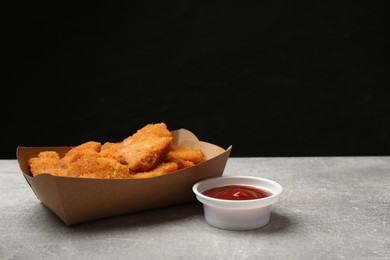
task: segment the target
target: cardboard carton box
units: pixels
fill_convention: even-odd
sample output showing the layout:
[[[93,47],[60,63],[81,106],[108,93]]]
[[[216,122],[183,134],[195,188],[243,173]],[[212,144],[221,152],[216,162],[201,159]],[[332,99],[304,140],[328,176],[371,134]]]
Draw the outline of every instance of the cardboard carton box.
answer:
[[[197,182],[207,178],[222,176],[232,147],[228,147],[226,150],[213,144],[201,141],[190,131],[183,129],[172,131],[174,145],[200,147],[203,151],[207,160],[197,165],[158,177],[142,179],[98,179],[54,176],[49,174],[41,174],[33,177],[29,170],[28,159],[37,155],[42,151],[57,151],[61,157],[72,147],[17,147],[17,153],[18,162],[23,175],[39,200],[50,209],[67,225],[72,225],[88,221],[162,207],[197,201],[191,187]]]

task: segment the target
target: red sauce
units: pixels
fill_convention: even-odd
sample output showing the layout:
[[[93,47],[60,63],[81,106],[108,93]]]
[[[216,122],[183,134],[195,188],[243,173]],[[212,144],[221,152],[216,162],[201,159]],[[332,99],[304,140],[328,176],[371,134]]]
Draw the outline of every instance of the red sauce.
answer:
[[[268,191],[261,189],[253,187],[241,185],[226,185],[228,186],[223,186],[209,189],[203,192],[204,195],[215,198],[227,200],[250,200],[264,198],[272,195],[272,193]]]

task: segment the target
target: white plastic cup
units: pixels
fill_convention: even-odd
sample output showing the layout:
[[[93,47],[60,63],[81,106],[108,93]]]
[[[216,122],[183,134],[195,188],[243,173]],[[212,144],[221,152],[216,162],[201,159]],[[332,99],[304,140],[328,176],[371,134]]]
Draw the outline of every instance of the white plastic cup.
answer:
[[[232,230],[249,230],[259,228],[269,223],[271,214],[272,204],[277,201],[282,191],[282,186],[278,183],[272,180],[258,177],[248,176],[223,176],[204,180],[203,180],[193,185],[193,191],[195,194],[197,199],[203,204],[205,220],[209,224],[218,228]],[[240,185],[249,186],[269,191],[272,195],[264,198],[249,200],[228,200],[215,198],[204,195],[203,192],[209,189],[227,185]]]

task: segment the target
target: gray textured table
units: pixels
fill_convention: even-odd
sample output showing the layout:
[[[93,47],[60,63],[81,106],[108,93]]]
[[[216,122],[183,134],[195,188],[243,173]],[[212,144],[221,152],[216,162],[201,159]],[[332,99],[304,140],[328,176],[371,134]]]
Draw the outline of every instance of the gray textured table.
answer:
[[[370,259],[390,259],[390,157],[315,157],[301,158],[229,158],[224,175],[245,175],[266,177],[275,180],[283,186],[284,190],[278,202],[274,205],[270,223],[262,228],[250,231],[230,231],[218,229],[208,225],[204,220],[202,207],[199,202],[153,210],[80,224],[70,227],[65,226],[54,214],[38,201],[20,172],[16,160],[0,160],[0,259],[200,259]]]

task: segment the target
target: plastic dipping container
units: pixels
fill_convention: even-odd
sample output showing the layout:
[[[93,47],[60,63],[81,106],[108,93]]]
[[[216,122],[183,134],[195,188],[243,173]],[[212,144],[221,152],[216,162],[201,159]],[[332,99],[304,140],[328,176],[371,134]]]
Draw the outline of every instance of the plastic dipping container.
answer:
[[[204,180],[203,180],[193,185],[193,191],[196,195],[197,200],[203,203],[204,213],[205,219],[208,224],[218,228],[232,230],[249,230],[259,228],[269,223],[270,219],[272,204],[277,201],[282,191],[282,186],[278,183],[272,180],[258,177],[246,176],[223,176]],[[227,185],[240,185],[249,186],[269,191],[272,195],[264,198],[248,200],[228,200],[215,198],[204,195],[203,192],[209,189]]]

